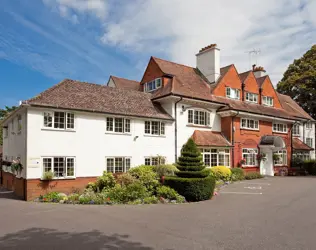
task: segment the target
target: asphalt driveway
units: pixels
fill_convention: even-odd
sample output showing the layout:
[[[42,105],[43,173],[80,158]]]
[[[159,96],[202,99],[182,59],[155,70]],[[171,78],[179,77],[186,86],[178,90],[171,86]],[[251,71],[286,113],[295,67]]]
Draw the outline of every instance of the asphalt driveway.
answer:
[[[12,199],[10,194],[0,194],[0,249],[149,249],[257,249],[315,249],[316,207],[316,179],[308,177],[276,177],[272,178],[235,183],[222,189],[220,195],[209,201],[194,204],[172,205],[105,206],[88,206],[29,203]]]

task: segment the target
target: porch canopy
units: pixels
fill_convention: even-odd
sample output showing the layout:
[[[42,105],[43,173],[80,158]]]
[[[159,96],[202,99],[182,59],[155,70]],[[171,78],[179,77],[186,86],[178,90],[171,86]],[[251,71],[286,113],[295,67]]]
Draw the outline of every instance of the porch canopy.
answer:
[[[302,141],[298,138],[294,138],[293,141],[293,148],[294,150],[305,151],[310,151],[315,150],[309,146]]]
[[[260,141],[259,143],[259,147],[262,148],[267,148],[275,150],[279,150],[285,148],[286,145],[282,137],[278,136],[266,135],[267,136],[262,136]]]

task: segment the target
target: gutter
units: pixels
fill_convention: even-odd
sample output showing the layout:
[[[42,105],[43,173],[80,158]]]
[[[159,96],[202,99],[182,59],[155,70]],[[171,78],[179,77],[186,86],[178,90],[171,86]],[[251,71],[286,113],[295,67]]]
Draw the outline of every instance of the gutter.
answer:
[[[176,101],[174,105],[175,111],[175,164],[177,161],[177,145],[178,141],[177,134],[177,104],[181,102],[183,98],[181,96],[180,98],[177,102]]]

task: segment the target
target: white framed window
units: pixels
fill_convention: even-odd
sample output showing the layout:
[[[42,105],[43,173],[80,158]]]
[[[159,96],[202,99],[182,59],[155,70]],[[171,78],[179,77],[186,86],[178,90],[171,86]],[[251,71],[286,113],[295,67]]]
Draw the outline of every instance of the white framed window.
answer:
[[[209,149],[204,148],[200,149],[201,152],[203,157],[203,161],[205,165],[205,166],[210,167],[219,166],[223,166],[230,167],[230,149],[215,149],[213,148]]]
[[[242,157],[245,161],[245,164],[242,166],[258,166],[257,156],[258,154],[258,149],[254,148],[245,148],[243,149],[242,150]]]
[[[246,118],[242,118],[241,121],[241,128],[244,129],[255,130],[259,130],[259,120],[250,119]]]
[[[17,129],[18,133],[21,133],[22,127],[22,117],[23,116],[19,115],[17,117],[18,124],[17,122]]]
[[[43,117],[44,118],[43,123],[44,128],[51,128],[59,130],[74,130],[75,128],[75,123],[74,114],[69,112],[53,111],[55,112],[46,111],[48,112],[44,112]]]
[[[188,124],[200,125],[205,126],[210,126],[210,113],[206,111],[197,110],[191,109],[189,109],[188,112]]]
[[[130,123],[131,125],[130,119],[121,118],[117,117],[107,117],[106,120],[106,131],[110,132],[119,133],[129,133],[131,132]]]
[[[145,83],[144,84],[144,92],[150,92],[162,87],[162,78],[156,78],[155,80]]]
[[[106,170],[107,172],[116,173],[127,172],[131,167],[131,157],[106,157]]]
[[[306,129],[312,129],[312,127],[313,127],[311,122],[307,122],[306,125]]]
[[[75,176],[75,157],[43,157],[42,160],[43,167],[43,171],[44,173],[50,171],[54,173],[54,178],[58,179],[59,178],[74,178]]]
[[[277,123],[273,123],[273,132],[283,133],[287,133],[288,131],[287,124]]]
[[[263,95],[262,100],[263,105],[269,106],[273,106],[273,98],[272,97],[264,96]]]
[[[293,131],[293,136],[300,136],[300,125],[298,124],[294,124],[293,126],[292,133]]]
[[[258,103],[258,94],[257,94],[246,92],[246,101],[256,103]]]
[[[164,165],[165,163],[165,157],[161,156],[157,156],[153,157],[145,157],[145,165],[150,166]]]
[[[240,99],[240,90],[238,89],[227,87],[226,88],[226,97],[233,99]]]
[[[298,158],[302,160],[303,161],[308,161],[312,158],[311,157],[309,152],[300,151],[296,151],[293,153],[293,157],[296,158]]]
[[[147,135],[155,135],[159,136],[160,135],[165,135],[165,124],[164,122],[154,121],[145,121],[145,126],[144,133]]]
[[[287,151],[285,150],[280,150],[273,153],[273,154],[278,156],[278,158],[276,159],[274,159],[274,165],[277,166],[282,166],[287,165]]]
[[[313,142],[313,138],[307,138],[305,139],[306,143],[305,141],[306,145],[307,145],[312,148],[314,147]]]

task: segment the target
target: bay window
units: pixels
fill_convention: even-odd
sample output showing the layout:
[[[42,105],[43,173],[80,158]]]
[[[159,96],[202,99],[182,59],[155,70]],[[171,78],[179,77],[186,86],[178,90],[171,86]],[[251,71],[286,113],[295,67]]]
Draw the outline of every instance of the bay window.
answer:
[[[106,170],[107,172],[116,173],[126,172],[130,169],[131,165],[131,158],[129,157],[106,157]]]
[[[131,120],[122,118],[114,117],[107,117],[106,120],[106,131],[110,132],[121,133],[130,133],[130,121]]]
[[[45,173],[50,171],[53,172],[55,178],[71,178],[75,177],[75,158],[73,157],[44,157],[42,158],[43,166],[43,172]]]
[[[223,166],[230,167],[230,149],[209,149],[203,148],[205,149],[200,149],[203,157],[203,161],[205,165],[205,166],[210,167],[219,166]]]
[[[285,150],[281,150],[277,151],[273,153],[274,155],[273,159],[274,161],[274,165],[277,166],[282,166],[287,165],[287,151]]]
[[[145,128],[144,133],[147,135],[165,135],[165,123],[157,121],[145,121]]]
[[[296,151],[293,153],[293,157],[296,158],[297,158],[303,161],[309,161],[311,159],[310,154],[310,152],[300,151]]]
[[[242,151],[242,157],[245,161],[244,165],[242,166],[257,166],[258,164],[257,157],[258,153],[258,149],[247,149],[249,148],[245,149],[245,147]]]
[[[51,128],[63,130],[72,130],[75,128],[74,119],[74,114],[69,112],[64,112],[56,111],[54,112],[44,112],[44,128]]]
[[[206,126],[210,126],[210,113],[206,111],[197,110],[189,109],[188,112],[188,124],[201,125]]]

